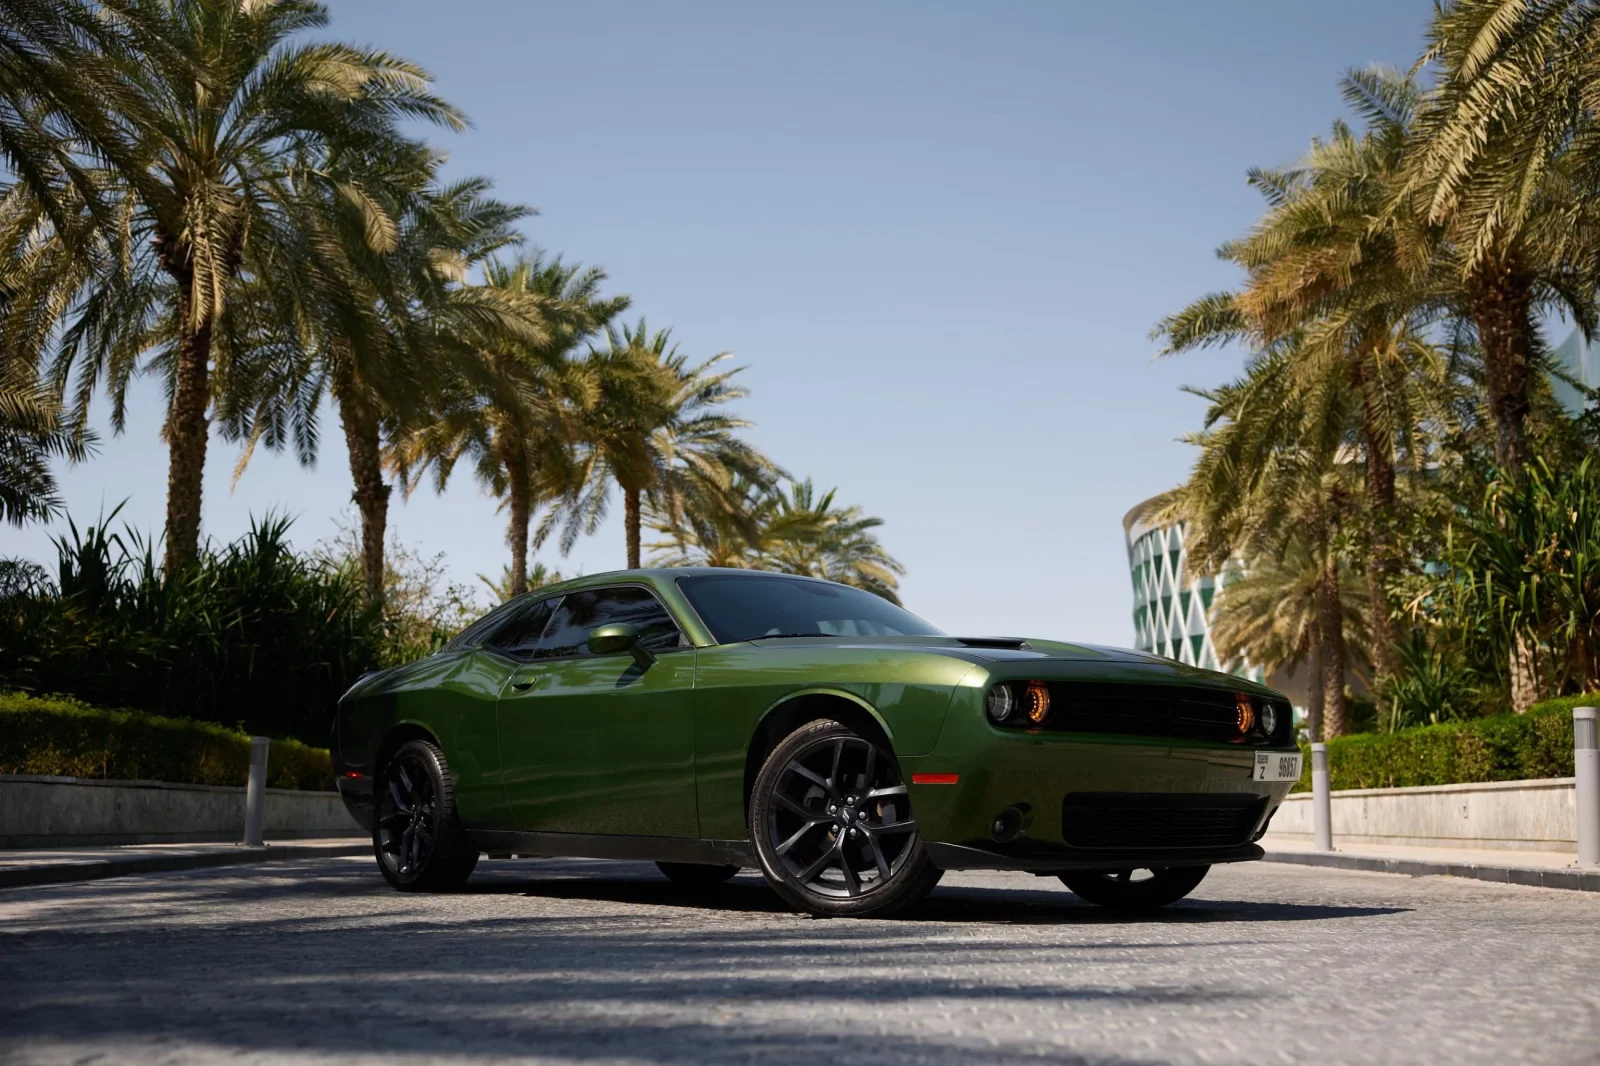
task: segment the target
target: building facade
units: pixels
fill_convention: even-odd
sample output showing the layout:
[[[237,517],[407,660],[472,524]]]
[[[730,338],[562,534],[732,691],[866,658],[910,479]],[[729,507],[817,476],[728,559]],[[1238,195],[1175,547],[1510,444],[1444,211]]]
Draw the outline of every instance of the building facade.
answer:
[[[1211,635],[1212,610],[1223,579],[1191,574],[1187,566],[1184,523],[1160,524],[1143,518],[1152,501],[1147,501],[1130,510],[1123,521],[1134,596],[1134,648],[1207,669],[1228,671],[1259,680],[1261,672],[1242,663],[1220,663]]]

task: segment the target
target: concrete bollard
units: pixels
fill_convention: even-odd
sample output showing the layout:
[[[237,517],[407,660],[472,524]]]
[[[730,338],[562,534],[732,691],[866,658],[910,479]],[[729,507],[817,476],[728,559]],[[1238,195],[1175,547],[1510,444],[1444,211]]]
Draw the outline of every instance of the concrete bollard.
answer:
[[[1331,795],[1327,748],[1326,743],[1319,742],[1311,744],[1314,827],[1316,850],[1333,851],[1331,827]]]
[[[251,752],[248,781],[245,802],[245,821],[244,842],[245,846],[260,847],[264,845],[263,837],[265,792],[270,738],[257,736],[251,738]]]
[[[1600,712],[1594,707],[1576,707],[1573,712],[1575,743],[1574,757],[1575,769],[1575,796],[1577,808],[1577,842],[1578,862],[1580,866],[1600,866],[1600,719]]]

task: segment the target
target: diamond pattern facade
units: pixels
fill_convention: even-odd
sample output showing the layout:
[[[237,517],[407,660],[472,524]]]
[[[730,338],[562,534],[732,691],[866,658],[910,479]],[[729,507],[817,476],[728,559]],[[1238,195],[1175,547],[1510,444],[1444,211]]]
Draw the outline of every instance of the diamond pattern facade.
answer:
[[[1241,662],[1220,664],[1211,637],[1211,611],[1226,578],[1194,577],[1187,570],[1184,524],[1160,525],[1146,522],[1139,517],[1147,505],[1135,508],[1124,521],[1134,596],[1134,648],[1207,669],[1226,670],[1259,680],[1261,671]]]

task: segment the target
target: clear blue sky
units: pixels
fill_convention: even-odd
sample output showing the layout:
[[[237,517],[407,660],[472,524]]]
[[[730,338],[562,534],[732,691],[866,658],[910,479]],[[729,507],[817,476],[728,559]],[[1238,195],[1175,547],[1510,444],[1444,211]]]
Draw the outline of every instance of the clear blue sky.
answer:
[[[525,227],[530,243],[604,268],[655,326],[670,326],[690,354],[732,350],[745,366],[753,440],[784,466],[884,518],[883,541],[908,567],[903,599],[946,630],[1130,643],[1132,598],[1119,519],[1131,505],[1180,481],[1193,458],[1176,437],[1196,427],[1203,405],[1177,387],[1215,384],[1239,371],[1239,355],[1223,352],[1152,363],[1148,330],[1160,316],[1236,277],[1212,252],[1256,217],[1259,199],[1244,183],[1246,167],[1287,161],[1340,112],[1336,78],[1349,66],[1411,63],[1431,6],[1426,0],[1091,3],[722,3],[333,0],[331,36],[381,47],[419,61],[476,124],[465,136],[439,135],[456,173],[491,176],[500,194],[541,210]],[[327,420],[318,468],[303,472],[290,459],[258,456],[236,489],[229,489],[235,450],[214,439],[206,482],[205,533],[228,540],[269,507],[297,515],[297,541],[308,546],[349,518],[349,480],[339,430]],[[80,523],[126,497],[125,516],[147,531],[161,527],[165,481],[159,388],[142,385],[125,436],[105,439],[100,458],[64,474],[64,494]],[[501,516],[468,477],[460,476],[443,499],[423,490],[390,514],[401,542],[447,555],[453,574],[498,573],[506,557]],[[565,572],[617,569],[624,560],[619,501],[613,521],[564,560],[542,555]],[[1,553],[53,558],[46,527],[0,533]]]

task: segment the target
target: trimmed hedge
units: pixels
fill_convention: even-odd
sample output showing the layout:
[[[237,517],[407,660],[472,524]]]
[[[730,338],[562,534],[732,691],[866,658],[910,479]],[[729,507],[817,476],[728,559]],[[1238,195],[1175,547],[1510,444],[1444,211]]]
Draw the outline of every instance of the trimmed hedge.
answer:
[[[247,783],[251,739],[247,734],[202,721],[161,717],[140,712],[97,709],[66,697],[38,697],[18,692],[0,692],[0,773],[51,775],[118,780],[142,779],[176,783],[241,786]],[[272,740],[268,760],[269,787],[310,790],[331,790],[334,786],[328,751],[291,740]]]
[[[1569,777],[1574,775],[1572,709],[1577,706],[1600,705],[1600,693],[1544,701],[1523,714],[1501,714],[1473,720],[1417,727],[1386,734],[1362,734],[1336,738],[1328,742],[1330,783],[1333,790],[1440,785],[1458,783]],[[1310,752],[1304,749],[1303,775],[1292,791],[1311,790]]]

